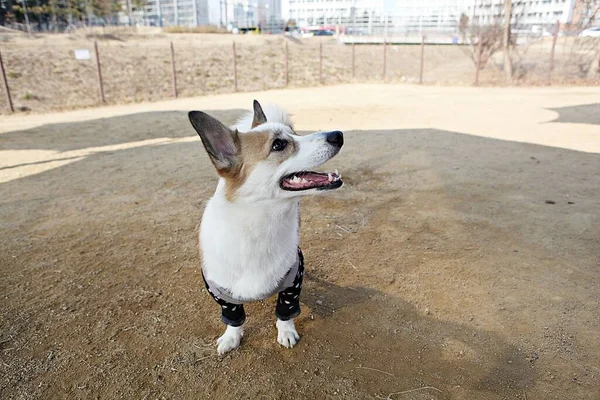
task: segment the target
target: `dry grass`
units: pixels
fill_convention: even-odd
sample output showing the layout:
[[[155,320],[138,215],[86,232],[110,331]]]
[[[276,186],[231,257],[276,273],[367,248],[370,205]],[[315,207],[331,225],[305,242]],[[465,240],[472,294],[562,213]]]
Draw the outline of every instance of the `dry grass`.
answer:
[[[207,25],[203,26],[192,27],[182,26],[173,26],[162,28],[165,33],[192,33],[213,34],[219,33],[222,34],[226,34],[228,33],[226,29],[217,26],[211,25]]]
[[[46,35],[30,39],[26,38],[10,39],[2,50],[9,83],[16,107],[37,112],[93,106],[99,103],[96,65],[93,58],[93,42],[98,41],[106,100],[110,104],[163,100],[172,97],[170,42],[174,44],[178,91],[180,96],[194,96],[234,92],[232,42],[236,42],[238,91],[258,91],[285,87],[285,45],[289,48],[289,87],[305,87],[352,82],[419,82],[420,47],[413,45],[388,45],[385,77],[383,77],[383,46],[355,46],[355,76],[352,72],[352,47],[340,45],[332,38],[312,38],[300,40],[289,40],[281,36],[233,35],[194,33],[182,28],[181,33],[169,34],[150,30],[145,33],[92,31],[69,35]],[[459,47],[430,45],[425,47],[424,84],[471,86],[474,76],[474,64]],[[600,83],[600,72],[593,62],[598,56],[595,50],[584,52],[572,45],[570,38],[561,38],[556,49],[556,58],[552,84],[588,85]],[[551,40],[542,40],[530,46],[518,70],[519,75],[514,85],[548,85]],[[480,76],[480,85],[505,85],[500,53],[490,60]],[[74,49],[87,48],[92,54],[92,60],[79,61],[74,59]],[[319,77],[319,44],[323,45],[323,76]],[[3,94],[0,98],[0,113],[7,112],[6,98]]]

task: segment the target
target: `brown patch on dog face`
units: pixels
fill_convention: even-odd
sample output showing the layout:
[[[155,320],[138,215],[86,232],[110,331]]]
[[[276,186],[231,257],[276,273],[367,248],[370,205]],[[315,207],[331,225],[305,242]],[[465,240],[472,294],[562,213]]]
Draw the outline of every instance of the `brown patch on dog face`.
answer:
[[[240,134],[240,162],[236,169],[226,176],[224,176],[226,180],[226,197],[229,201],[233,200],[236,190],[242,186],[251,172],[257,164],[267,158],[269,154],[271,139],[271,134],[268,132],[253,132],[246,134]]]
[[[250,174],[258,163],[268,160],[276,164],[280,164],[296,153],[296,144],[292,137],[281,132],[260,131],[262,132],[252,132],[239,135],[240,150],[238,155],[239,163],[232,171],[221,175],[226,181],[226,198],[231,202],[235,196],[235,192],[243,185]],[[288,142],[287,146],[281,151],[272,151],[271,149],[273,142],[276,138],[282,139]]]

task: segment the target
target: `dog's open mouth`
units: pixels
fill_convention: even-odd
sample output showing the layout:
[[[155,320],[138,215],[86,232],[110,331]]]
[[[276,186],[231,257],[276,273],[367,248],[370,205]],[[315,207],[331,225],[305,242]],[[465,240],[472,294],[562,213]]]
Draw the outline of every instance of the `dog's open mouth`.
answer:
[[[330,190],[338,188],[342,186],[343,182],[340,175],[337,170],[334,172],[329,173],[325,172],[324,173],[308,171],[303,171],[290,174],[282,178],[280,185],[283,190],[293,191],[297,191],[313,189],[322,190]]]

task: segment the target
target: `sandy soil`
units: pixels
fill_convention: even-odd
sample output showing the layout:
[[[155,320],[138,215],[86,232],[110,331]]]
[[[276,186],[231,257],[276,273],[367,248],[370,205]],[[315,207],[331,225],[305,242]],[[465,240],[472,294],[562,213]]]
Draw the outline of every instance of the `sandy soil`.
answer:
[[[285,45],[289,50],[289,87],[310,87],[352,82],[381,82],[383,78],[383,46],[357,46],[355,50],[356,75],[352,77],[352,47],[339,44],[332,38],[287,39],[282,36],[191,34],[146,34],[129,35],[122,32],[101,34],[98,30],[94,36],[83,32],[72,35],[41,35],[31,38],[5,34],[2,52],[16,108],[38,112],[89,107],[99,104],[96,64],[93,54],[93,40],[98,39],[106,102],[110,104],[165,100],[173,97],[171,72],[170,43],[174,43],[178,93],[182,97],[234,92],[232,42],[236,41],[238,90],[247,92],[285,87]],[[598,44],[574,45],[572,39],[562,38],[557,47],[553,84],[596,85],[600,83],[600,65],[598,61]],[[425,50],[424,83],[432,85],[473,85],[475,67],[466,52],[459,47],[430,45]],[[413,45],[388,45],[386,53],[385,81],[415,83],[419,78],[420,48]],[[523,60],[518,69],[517,85],[546,85],[548,80],[550,40],[543,40],[532,44],[523,55]],[[505,85],[500,54],[481,71],[481,85]],[[80,61],[74,59],[74,49],[90,49],[92,60]],[[319,78],[319,44],[323,44],[323,80]],[[0,113],[6,113],[8,109],[3,92],[0,96]],[[593,61],[592,72],[588,73]]]
[[[588,149],[600,144],[597,91],[574,89],[533,90],[427,91],[404,92],[405,97],[416,99],[412,110],[397,92],[386,92],[369,107],[353,109],[365,122],[352,129],[353,120],[339,124],[346,129],[346,148],[328,167],[342,170],[346,184],[342,190],[303,202],[302,244],[307,263],[307,280],[298,327],[303,339],[293,351],[277,346],[272,299],[248,306],[247,334],[242,348],[220,359],[213,344],[222,329],[214,302],[202,291],[195,231],[203,206],[216,185],[213,170],[183,111],[157,111],[110,116],[111,107],[96,111],[101,118],[39,126],[41,116],[35,116],[30,129],[1,133],[2,171],[21,171],[28,163],[65,162],[50,169],[13,175],[1,182],[0,215],[0,327],[0,398],[224,398],[557,399],[597,399],[600,395],[600,283],[598,274],[600,247],[600,155],[559,148],[561,134],[587,135]],[[319,111],[319,103],[328,102],[313,93],[314,105],[287,97],[300,126],[328,126],[349,116],[338,110],[352,100],[341,97],[339,103]],[[555,136],[554,147],[493,139],[502,123],[507,125],[505,140],[520,131],[527,141],[545,141],[545,129]],[[215,97],[211,113],[229,123],[240,111],[236,105],[218,110],[224,99]],[[515,95],[529,114],[506,120],[497,110],[510,110]],[[461,133],[439,127],[450,122],[449,98],[458,99],[455,123]],[[464,107],[474,107],[475,123],[461,116]],[[379,88],[368,86],[352,89],[366,96]],[[487,121],[480,138],[470,133]],[[388,101],[388,108],[376,113],[378,102]],[[424,113],[424,103],[440,113]],[[338,96],[351,88],[338,87]]]
[[[589,152],[600,152],[600,144],[598,138],[600,87],[494,88],[442,87],[395,84],[354,84],[312,88],[278,90],[197,97],[159,102],[100,107],[73,111],[42,114],[0,116],[0,133],[37,127],[47,124],[58,124],[82,121],[147,112],[172,111],[199,109],[203,110],[246,109],[253,99],[284,105],[294,116],[298,129],[309,131],[323,129],[342,129],[347,130],[432,128],[500,139],[525,142]],[[548,123],[557,120],[564,123]],[[60,130],[60,125],[51,128]]]

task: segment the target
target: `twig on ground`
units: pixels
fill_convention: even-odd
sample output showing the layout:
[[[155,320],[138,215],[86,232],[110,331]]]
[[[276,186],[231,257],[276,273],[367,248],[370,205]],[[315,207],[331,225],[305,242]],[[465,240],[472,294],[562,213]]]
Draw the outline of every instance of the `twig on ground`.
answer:
[[[358,270],[357,266],[356,268],[355,265],[349,260],[348,260],[349,263],[357,272]]]
[[[352,231],[348,230],[348,229],[336,224],[335,226],[343,231],[347,233],[352,233]]]
[[[405,394],[417,391],[424,390],[432,389],[441,393],[443,393],[442,391],[432,386],[424,386],[426,387],[422,387],[403,391],[390,393],[386,398],[382,397],[376,396],[376,398],[386,400],[393,400],[392,396],[401,394]]]
[[[359,366],[355,368],[358,369],[364,369],[373,371],[382,373],[393,377],[394,375],[388,372],[387,372],[377,369],[366,367]]]
[[[202,357],[198,359],[197,358],[194,362],[194,364],[207,358],[211,357],[213,355],[207,355],[209,356]]]

